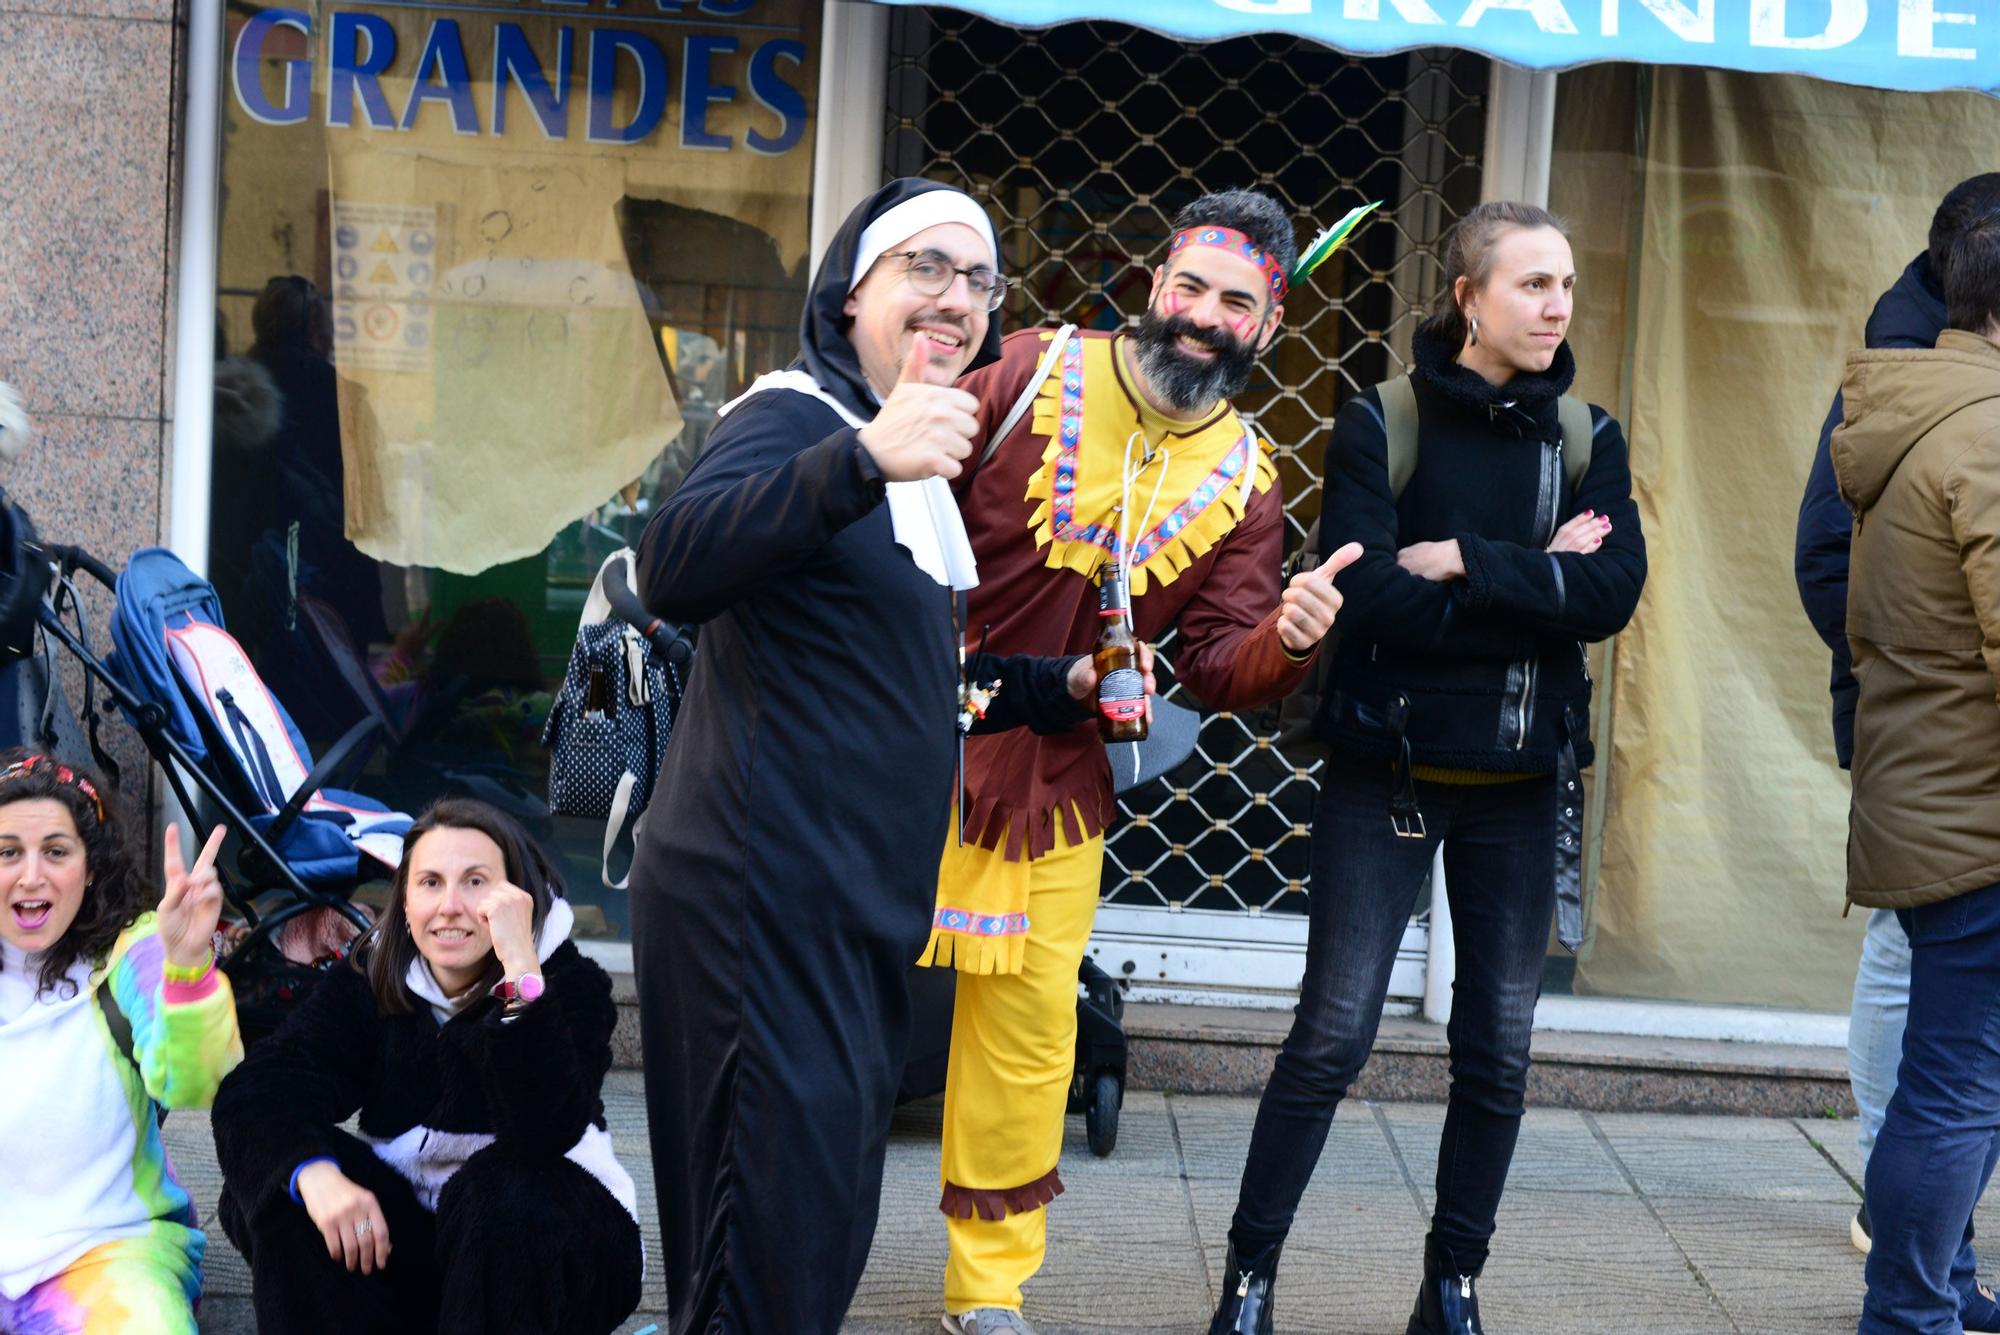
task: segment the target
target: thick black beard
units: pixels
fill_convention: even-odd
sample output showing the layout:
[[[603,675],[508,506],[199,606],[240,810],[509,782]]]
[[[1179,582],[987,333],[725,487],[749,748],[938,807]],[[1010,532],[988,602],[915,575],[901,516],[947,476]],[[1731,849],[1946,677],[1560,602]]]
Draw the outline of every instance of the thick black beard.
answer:
[[[1139,366],[1152,390],[1176,413],[1190,414],[1237,395],[1246,387],[1258,354],[1253,344],[1238,341],[1224,330],[1200,327],[1183,315],[1162,316],[1149,306],[1134,336]],[[1175,345],[1182,336],[1217,353],[1211,361],[1201,361],[1187,355]]]

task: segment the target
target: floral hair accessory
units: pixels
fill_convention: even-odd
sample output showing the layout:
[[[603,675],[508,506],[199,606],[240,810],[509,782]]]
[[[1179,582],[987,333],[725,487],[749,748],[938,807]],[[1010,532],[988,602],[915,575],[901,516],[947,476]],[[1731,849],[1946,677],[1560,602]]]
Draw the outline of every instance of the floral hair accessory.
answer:
[[[0,769],[0,784],[27,774],[41,774],[52,778],[58,783],[76,789],[92,802],[99,824],[105,823],[106,813],[102,799],[95,785],[71,768],[40,754],[35,753]]]

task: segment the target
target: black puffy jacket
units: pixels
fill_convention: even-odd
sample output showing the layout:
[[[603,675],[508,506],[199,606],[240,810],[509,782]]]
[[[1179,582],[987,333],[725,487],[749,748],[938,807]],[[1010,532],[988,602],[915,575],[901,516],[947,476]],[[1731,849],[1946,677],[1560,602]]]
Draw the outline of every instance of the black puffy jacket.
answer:
[[[1345,599],[1339,619],[1340,642],[1322,701],[1318,730],[1338,754],[1393,757],[1399,749],[1392,719],[1399,697],[1407,703],[1406,734],[1414,764],[1495,772],[1552,773],[1566,737],[1580,766],[1593,759],[1588,730],[1590,683],[1583,643],[1607,638],[1627,625],[1644,586],[1646,556],[1622,432],[1614,419],[1594,404],[1591,464],[1571,496],[1561,463],[1557,401],[1574,379],[1574,359],[1565,342],[1548,372],[1520,375],[1498,388],[1459,364],[1436,339],[1419,332],[1414,343],[1419,459],[1399,501],[1390,494],[1379,393],[1372,387],[1340,408],[1326,456],[1323,546],[1360,541],[1366,553],[1336,579]],[[1459,543],[1468,576],[1441,584],[1401,569],[1395,553],[1417,542],[1454,540]],[[1557,527],[1585,509],[1610,517],[1613,532],[1594,553],[1551,555],[1544,549]]]

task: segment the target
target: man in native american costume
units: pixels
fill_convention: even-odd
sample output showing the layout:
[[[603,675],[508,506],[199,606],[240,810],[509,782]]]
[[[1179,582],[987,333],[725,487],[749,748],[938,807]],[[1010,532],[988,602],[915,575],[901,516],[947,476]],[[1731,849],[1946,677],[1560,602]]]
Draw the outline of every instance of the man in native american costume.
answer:
[[[1000,653],[1088,653],[1099,627],[1098,576],[1114,563],[1127,577],[1137,635],[1153,641],[1178,625],[1175,674],[1210,709],[1241,710],[1280,698],[1298,684],[1340,606],[1332,575],[1360,552],[1349,547],[1280,590],[1285,517],[1272,454],[1229,404],[1277,333],[1289,284],[1301,275],[1291,219],[1266,195],[1231,190],[1203,197],[1183,210],[1136,333],[1033,329],[1006,338],[999,361],[960,380],[980,401],[980,451],[958,483],[960,505],[982,578],[970,595],[967,629]],[[947,1079],[941,1170],[950,1253],[945,1279],[946,1329],[966,1335],[1024,1332],[1022,1284],[1039,1270],[1046,1251],[1045,1205],[1063,1190],[1057,1167],[1074,1058],[1077,972],[1098,903],[1106,826],[1115,808],[1110,767],[1095,722],[1050,737],[1017,733],[969,740],[963,771],[963,837],[944,849],[932,935],[920,963],[959,970]],[[1360,218],[1355,214],[1308,249],[1307,264],[1325,258]]]

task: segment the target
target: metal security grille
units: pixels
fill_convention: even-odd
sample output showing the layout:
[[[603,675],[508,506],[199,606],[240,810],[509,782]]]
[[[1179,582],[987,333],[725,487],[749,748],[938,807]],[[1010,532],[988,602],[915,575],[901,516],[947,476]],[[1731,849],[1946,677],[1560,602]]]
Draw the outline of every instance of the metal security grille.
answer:
[[[1236,400],[1276,448],[1294,547],[1318,514],[1325,438],[1341,401],[1402,368],[1411,332],[1437,285],[1436,240],[1478,198],[1489,64],[1480,56],[1442,50],[1360,60],[1296,38],[1272,35],[1193,45],[1118,23],[1089,22],[1031,31],[1011,28],[951,10],[898,8],[891,19],[885,172],[953,182],[982,199],[1000,222],[1003,265],[1022,280],[1004,312],[1006,329],[1064,321],[1103,330],[1137,323],[1178,209],[1207,190],[1253,185],[1275,195],[1296,214],[1303,239],[1356,204],[1380,198],[1386,205],[1354,243],[1286,301],[1286,322],[1250,389]],[[1215,715],[1204,727],[1196,754],[1170,778],[1126,794],[1123,821],[1108,838],[1104,898],[1109,905],[1303,913],[1318,759],[1276,746],[1269,715]]]

